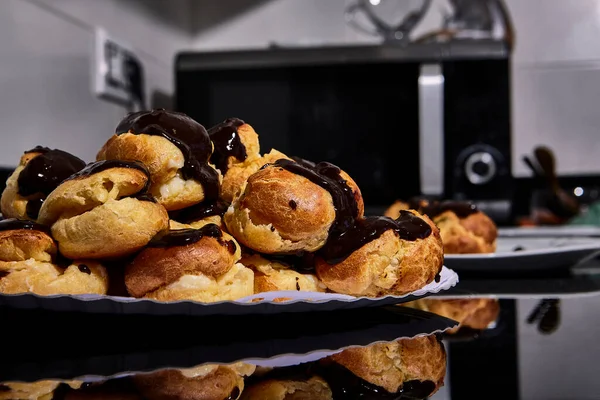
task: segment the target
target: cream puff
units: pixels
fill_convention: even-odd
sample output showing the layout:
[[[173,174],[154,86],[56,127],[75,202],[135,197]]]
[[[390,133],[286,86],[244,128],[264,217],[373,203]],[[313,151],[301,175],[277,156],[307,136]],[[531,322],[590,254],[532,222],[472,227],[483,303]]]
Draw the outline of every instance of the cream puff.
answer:
[[[248,178],[243,192],[233,202],[224,217],[224,221],[231,234],[240,242],[253,250],[266,254],[291,253],[302,251],[313,252],[323,247],[327,241],[331,230],[341,230],[363,215],[364,206],[361,194],[355,182],[346,174],[337,167],[329,163],[313,164],[309,162],[298,162],[287,159],[281,159],[272,164],[267,164]]]
[[[55,264],[57,248],[46,227],[29,221],[9,219],[0,221],[0,292],[9,294],[24,293],[29,292],[41,295],[70,294],[106,294],[108,289],[108,275],[105,268],[97,262],[89,260],[77,260],[64,264]]]
[[[323,368],[319,370],[320,375],[326,380],[332,391],[334,399],[348,398],[348,394],[355,398],[393,398],[424,399],[434,394],[443,384],[446,371],[446,354],[442,343],[434,336],[424,336],[387,343],[379,343],[365,347],[350,348],[332,356],[321,362]]]
[[[125,271],[125,284],[130,295],[139,298],[143,297],[163,301],[192,300],[202,302],[211,302],[233,300],[254,294],[254,276],[252,271],[239,263],[241,256],[241,249],[234,239],[214,224],[208,224],[199,229],[182,229],[166,231],[156,236],[135,258]]]
[[[41,205],[47,196],[64,180],[85,167],[85,162],[69,153],[59,150],[52,150],[46,147],[37,146],[33,149],[26,151],[21,158],[18,166],[8,179],[0,201],[0,209],[4,218],[15,218],[33,220],[37,219]]]
[[[434,313],[459,322],[459,326],[449,331],[449,333],[453,333],[464,327],[476,330],[484,330],[491,324],[497,320],[500,310],[498,300],[486,298],[458,299],[431,299],[427,298],[403,304],[401,305]]]
[[[126,116],[118,126],[114,136],[110,138],[97,155],[97,160],[139,160],[147,167],[151,177],[149,192],[169,211],[182,209],[202,202],[211,203],[218,200],[221,177],[215,168],[208,163],[213,150],[213,146],[206,130],[203,126],[185,114],[161,109],[156,110],[136,112]]]
[[[283,262],[279,262],[274,260],[269,260],[257,254],[251,255],[244,255],[241,260],[242,264],[254,271],[254,293],[260,293],[272,291],[296,291],[319,292],[325,292],[327,288],[313,273],[301,273],[291,268]]]
[[[439,228],[444,246],[445,254],[490,253],[495,252],[497,235],[497,228],[495,223],[484,213],[478,210],[476,206],[468,202],[448,201],[429,201],[424,200],[407,203],[398,201],[388,208],[385,215],[394,218],[398,215],[400,210],[414,208],[429,216]]]
[[[433,222],[427,217],[419,214],[415,211],[402,211],[396,220],[386,217],[368,217],[357,220],[353,226],[331,238],[323,249],[317,253],[315,264],[317,276],[329,289],[335,292],[357,296],[375,297],[389,295],[402,295],[421,288],[434,280],[443,267],[443,249],[439,231]]]
[[[166,370],[145,374],[136,375],[133,380],[145,399],[150,400],[235,400],[239,399],[244,389],[244,377],[251,375],[254,371],[254,365],[242,363],[238,363],[230,365],[205,365],[188,369],[176,369]]]
[[[132,254],[146,245],[158,232],[168,228],[169,218],[163,206],[157,203],[153,197],[146,192],[150,182],[150,175],[142,163],[131,161],[110,160],[92,163],[76,174],[68,178],[49,195],[40,210],[39,222],[51,226],[52,234],[58,244],[60,252],[66,257],[71,259],[84,258],[92,259],[115,258]]]

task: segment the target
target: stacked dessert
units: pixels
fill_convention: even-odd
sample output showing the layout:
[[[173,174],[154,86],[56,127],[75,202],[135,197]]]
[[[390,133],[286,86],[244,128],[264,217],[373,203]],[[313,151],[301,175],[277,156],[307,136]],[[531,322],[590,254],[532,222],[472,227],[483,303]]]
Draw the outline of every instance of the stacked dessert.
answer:
[[[443,261],[443,248],[439,230],[428,217],[410,209],[398,211],[394,217],[365,217],[363,199],[357,184],[341,169],[327,162],[315,163],[286,155],[276,150],[261,155],[258,135],[250,125],[233,117],[207,130],[187,115],[160,109],[129,114],[119,123],[114,134],[99,151],[96,161],[89,164],[63,151],[37,147],[24,153],[1,198],[1,211],[6,219],[0,223],[0,293],[34,292],[39,294],[118,293],[121,286],[129,296],[167,301],[190,300],[205,302],[231,300],[266,291],[281,290],[332,292],[358,296],[402,295],[426,286],[439,274]]]

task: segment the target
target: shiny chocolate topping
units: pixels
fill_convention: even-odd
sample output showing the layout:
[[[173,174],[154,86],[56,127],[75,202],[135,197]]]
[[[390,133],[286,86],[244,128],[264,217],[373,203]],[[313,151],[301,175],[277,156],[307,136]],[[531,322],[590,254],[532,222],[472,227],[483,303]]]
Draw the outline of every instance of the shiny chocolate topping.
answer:
[[[212,143],[205,128],[186,114],[160,109],[149,111],[142,111],[128,114],[119,124],[116,129],[116,135],[127,133],[160,136],[168,140],[173,144],[183,153],[185,160],[184,166],[180,169],[184,179],[195,179],[203,185],[206,201],[216,201],[219,194],[219,179],[217,171],[208,165],[212,150]]]
[[[404,240],[412,241],[427,238],[432,232],[431,227],[422,219],[407,211],[401,211],[399,218],[395,220],[390,218],[381,216],[367,217],[361,219],[357,219],[352,227],[344,232],[329,239],[327,243],[320,253],[326,262],[333,264],[339,263],[352,254],[352,252],[375,239],[379,238],[385,231],[390,230],[394,231],[398,237]]]
[[[50,148],[38,145],[32,149],[25,151],[24,154],[31,153],[40,153],[44,154],[50,152],[51,150]]]
[[[420,201],[417,199],[411,199],[409,202],[409,207],[413,209],[417,210],[423,214],[428,215],[431,219],[447,211],[452,211],[460,218],[464,218],[479,211],[478,209],[473,203],[452,200],[440,201]]]
[[[238,386],[234,387],[232,391],[227,398],[223,399],[226,400],[235,400],[239,397],[240,393],[240,391],[238,387],[236,387]]]
[[[353,399],[376,400],[384,399],[389,400],[417,400],[426,399],[434,391],[436,386],[434,382],[413,380],[404,382],[400,390],[395,393],[390,393],[383,388],[373,384],[355,375],[349,370],[337,363],[332,363],[329,365],[319,368],[319,372],[329,385],[332,391],[333,399]]]
[[[183,223],[189,223],[203,219],[212,216],[223,216],[229,207],[229,203],[219,200],[215,202],[206,204],[205,202],[180,210],[170,212],[169,214],[171,219]]]
[[[99,161],[88,164],[85,168],[67,178],[66,181],[71,180],[88,177],[94,174],[113,168],[122,168],[135,169],[144,173],[147,179],[143,188],[136,194],[129,196],[144,201],[156,202],[155,198],[147,193],[151,183],[150,173],[144,164],[138,161],[108,160],[102,160],[104,161]]]
[[[226,247],[230,254],[234,254],[237,249],[236,243],[232,240],[225,241],[223,238],[223,233],[219,227],[215,224],[208,224],[198,229],[192,229],[170,230],[165,231],[158,234],[152,239],[148,245],[148,247],[169,247],[184,246],[195,243],[202,239],[204,237],[211,237],[217,239],[221,245]]]
[[[20,173],[17,181],[19,195],[26,197],[27,196],[38,195],[37,198],[28,201],[26,208],[26,213],[30,218],[37,219],[42,204],[46,197],[68,177],[85,167],[85,162],[72,154],[59,150],[52,150],[39,146],[25,153],[36,152],[40,154],[29,161]]]
[[[50,230],[47,226],[30,221],[26,220],[22,220],[11,218],[13,219],[6,219],[0,220],[0,231],[19,230],[35,230],[43,232],[50,234]]]
[[[246,123],[239,118],[229,118],[224,121],[214,126],[207,131],[214,146],[214,151],[210,159],[213,164],[220,170],[223,175],[228,171],[228,160],[231,155],[239,161],[244,161],[247,157],[246,149],[238,133],[238,128]]]
[[[341,170],[332,164],[325,162],[315,164],[309,161],[300,159],[296,161],[281,159],[272,164],[273,166],[283,168],[293,173],[303,176],[328,191],[331,195],[336,213],[336,218],[330,229],[327,244],[318,252],[327,263],[334,264],[342,261],[359,248],[382,235],[386,230],[392,230],[402,239],[412,241],[428,237],[432,232],[430,226],[422,219],[408,212],[402,212],[397,221],[384,217],[378,217],[358,218],[358,206],[353,192],[345,180],[340,175]],[[289,206],[293,209],[297,206],[295,202]]]

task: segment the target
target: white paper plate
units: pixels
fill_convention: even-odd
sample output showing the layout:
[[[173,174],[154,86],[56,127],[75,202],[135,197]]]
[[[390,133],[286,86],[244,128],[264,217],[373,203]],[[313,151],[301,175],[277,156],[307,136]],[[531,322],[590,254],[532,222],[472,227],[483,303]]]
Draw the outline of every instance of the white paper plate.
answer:
[[[458,281],[458,275],[450,269],[443,267],[439,282],[433,282],[418,290],[404,296],[387,296],[378,298],[356,297],[346,295],[330,293],[287,291],[267,292],[253,295],[234,301],[225,301],[213,303],[203,303],[191,301],[161,302],[150,299],[141,299],[111,296],[91,295],[65,295],[41,296],[30,293],[18,294],[0,294],[0,305],[24,309],[34,309],[38,308],[55,311],[73,311],[91,313],[165,315],[195,315],[199,316],[214,315],[271,314],[290,312],[302,312],[325,311],[378,306],[408,302],[448,289],[456,285]],[[290,298],[286,301],[274,302],[277,298]]]
[[[552,226],[530,227],[500,228],[498,230],[499,237],[600,237],[600,227],[596,226],[572,225],[568,225],[564,226]]]
[[[517,271],[545,270],[561,268],[570,268],[600,253],[600,238],[570,237],[498,237],[496,253],[484,254],[445,254],[445,264],[458,271],[498,272]],[[514,251],[519,248],[523,250]]]

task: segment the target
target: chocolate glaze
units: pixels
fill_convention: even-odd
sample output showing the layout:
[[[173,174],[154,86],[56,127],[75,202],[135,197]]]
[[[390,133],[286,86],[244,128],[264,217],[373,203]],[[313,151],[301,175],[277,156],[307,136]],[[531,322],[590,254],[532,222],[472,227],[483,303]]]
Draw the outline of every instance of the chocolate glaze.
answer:
[[[391,393],[380,387],[360,378],[344,367],[336,363],[332,363],[318,368],[321,375],[327,382],[331,388],[334,399],[351,399],[378,400],[382,399],[397,400],[410,400],[425,399],[434,391],[436,386],[434,382],[430,381],[421,381],[413,380],[404,382],[400,390],[395,393]]]
[[[412,241],[427,238],[432,232],[431,227],[422,219],[407,211],[401,211],[399,218],[395,220],[387,217],[377,216],[357,219],[352,227],[328,240],[327,244],[321,249],[320,254],[327,263],[334,264],[341,262],[357,249],[379,237],[386,231],[391,230],[395,232],[401,239]]]
[[[299,279],[300,278],[296,277],[296,290],[299,291],[300,291]]]
[[[315,254],[306,252],[300,252],[296,254],[287,254],[283,255],[273,254],[258,254],[262,257],[269,261],[279,263],[285,265],[294,270],[301,273],[314,273],[315,259]],[[253,252],[246,250],[249,254],[253,254]]]
[[[421,201],[418,199],[411,199],[409,202],[409,207],[429,216],[431,219],[447,211],[452,211],[460,218],[464,218],[479,211],[478,209],[473,203],[450,200],[442,201]]]
[[[144,187],[136,194],[129,196],[144,201],[156,202],[155,198],[151,195],[147,193],[151,183],[150,173],[144,164],[138,161],[108,160],[102,160],[104,161],[99,161],[88,164],[85,168],[67,178],[66,181],[87,177],[100,172],[113,168],[124,168],[135,169],[144,173],[147,179]]]
[[[325,162],[314,164],[306,160],[296,158],[299,162],[283,159],[277,160],[273,165],[304,177],[328,191],[331,195],[336,213],[335,220],[330,228],[327,243],[318,253],[327,263],[334,264],[341,262],[360,247],[379,237],[387,230],[392,230],[402,239],[412,241],[428,237],[432,232],[430,226],[422,219],[406,211],[401,212],[399,217],[396,221],[386,217],[376,217],[358,218],[358,206],[353,191],[340,174],[341,170],[332,164]]]
[[[83,273],[85,273],[89,275],[91,274],[91,270],[90,269],[87,265],[83,264],[79,264],[78,267],[79,271]]]
[[[17,181],[18,185],[18,193],[22,196],[27,196],[38,195],[36,199],[29,201],[26,208],[26,213],[30,218],[37,219],[43,200],[61,183],[70,176],[85,167],[85,162],[77,157],[61,150],[52,150],[39,146],[27,152],[37,152],[42,154],[35,157],[28,162],[20,173]]]
[[[189,223],[203,219],[212,216],[223,216],[229,207],[229,203],[219,200],[215,202],[206,204],[205,202],[180,210],[170,212],[169,214],[172,219],[182,223]]]
[[[219,194],[219,177],[217,171],[208,165],[212,150],[212,144],[207,131],[203,126],[185,114],[161,109],[149,111],[142,111],[128,114],[118,125],[115,133],[118,135],[126,133],[160,136],[168,140],[173,144],[183,153],[185,161],[184,166],[180,169],[184,179],[194,179],[202,184],[206,201],[216,201]]]
[[[32,149],[25,151],[24,154],[31,153],[40,153],[44,154],[50,152],[51,150],[50,148],[38,145]]]
[[[149,242],[148,247],[164,247],[183,246],[195,243],[204,237],[211,237],[221,239],[223,235],[221,229],[215,224],[208,224],[198,229],[192,229],[170,230],[159,233]]]
[[[214,146],[214,150],[210,160],[221,172],[224,176],[228,169],[228,160],[231,155],[239,161],[244,161],[247,157],[247,151],[238,133],[238,128],[246,123],[239,118],[229,118],[224,121],[214,126],[207,131]]]
[[[3,384],[0,384],[0,392],[7,392],[11,390],[10,387],[7,386]]]
[[[44,232],[50,235],[50,228],[44,225],[36,223],[32,221],[15,219],[8,219],[0,220],[0,231],[19,230],[23,229],[26,230],[35,230]]]
[[[230,394],[225,400],[235,400],[239,397],[240,393],[240,391],[238,387],[234,387],[234,388]]]
[[[294,200],[290,200],[288,204],[289,204],[289,205],[292,210],[296,210],[297,206],[297,204]]]

